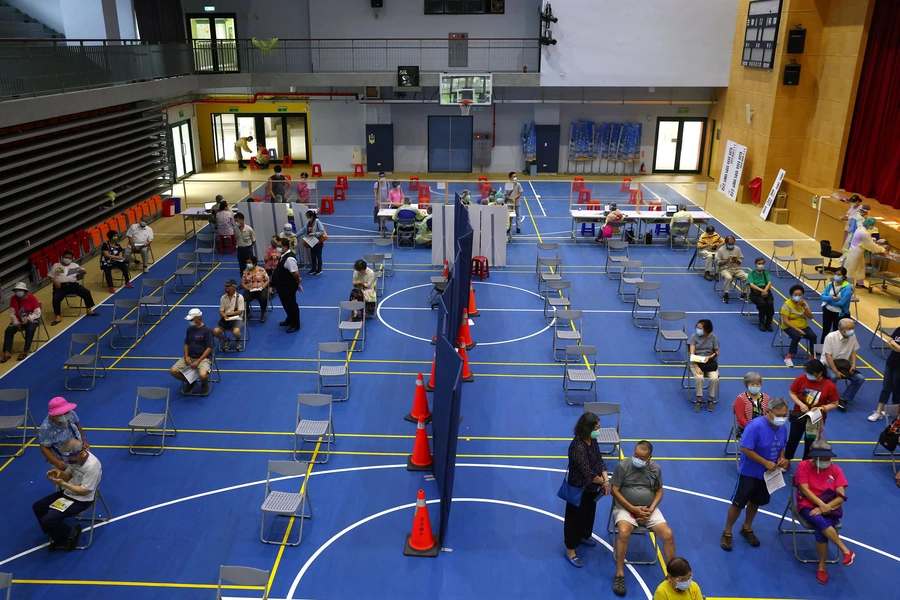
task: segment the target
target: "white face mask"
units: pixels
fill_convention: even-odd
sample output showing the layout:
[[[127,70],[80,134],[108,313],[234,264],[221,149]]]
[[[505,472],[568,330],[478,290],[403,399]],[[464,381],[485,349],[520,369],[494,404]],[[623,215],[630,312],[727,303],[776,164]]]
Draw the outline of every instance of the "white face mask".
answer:
[[[16,290],[15,293],[16,296],[20,298],[21,298],[25,297],[26,293],[25,291],[20,290]]]
[[[814,460],[816,466],[818,470],[823,470],[827,468],[831,465],[831,459],[825,458],[818,458]]]
[[[802,301],[803,297],[802,295],[794,295],[796,296],[792,296],[792,298],[795,303],[799,303]]]

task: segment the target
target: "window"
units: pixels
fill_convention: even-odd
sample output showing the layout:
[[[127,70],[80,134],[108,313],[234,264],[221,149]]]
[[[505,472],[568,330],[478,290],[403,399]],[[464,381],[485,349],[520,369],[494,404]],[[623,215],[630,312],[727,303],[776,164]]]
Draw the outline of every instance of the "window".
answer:
[[[424,0],[424,14],[483,14],[487,13],[500,14],[504,14],[504,6],[505,2],[502,0]]]

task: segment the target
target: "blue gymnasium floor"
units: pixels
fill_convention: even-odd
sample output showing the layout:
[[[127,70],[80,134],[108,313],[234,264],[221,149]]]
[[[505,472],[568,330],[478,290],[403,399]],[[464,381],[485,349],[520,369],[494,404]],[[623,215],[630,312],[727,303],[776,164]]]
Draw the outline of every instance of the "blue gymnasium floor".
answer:
[[[590,589],[610,598],[614,564],[609,547],[579,550],[586,567],[576,571],[562,559],[562,502],[556,496],[573,425],[582,409],[564,404],[560,379],[562,367],[551,358],[551,334],[544,323],[534,270],[536,237],[563,239],[569,227],[567,183],[534,182],[541,206],[526,183],[524,234],[509,247],[509,268],[493,270],[489,281],[475,283],[480,318],[474,319],[471,364],[476,382],[465,385],[454,505],[445,546],[453,549],[433,560],[403,557],[403,541],[411,526],[416,489],[437,498],[435,483],[404,469],[415,427],[402,419],[411,406],[416,373],[429,371],[436,314],[428,309],[429,250],[395,249],[396,273],[389,280],[364,351],[352,353],[351,400],[335,405],[334,419],[339,436],[331,461],[314,467],[308,486],[315,517],[304,525],[302,545],[283,549],[259,542],[260,512],[267,459],[289,459],[297,392],[315,392],[316,343],[336,339],[336,305],[349,294],[352,262],[373,247],[356,236],[376,235],[371,216],[371,181],[352,181],[347,200],[324,219],[329,231],[323,276],[304,278],[300,333],[288,336],[279,328],[280,306],[266,324],[251,322],[252,337],[244,353],[221,356],[222,381],[207,398],[183,397],[167,371],[180,352],[187,310],[199,305],[214,325],[222,281],[236,274],[235,258],[227,257],[190,296],[171,295],[172,311],[131,350],[111,350],[108,345],[109,301],[98,319],[67,320],[68,330],[2,379],[3,388],[29,387],[33,413],[40,422],[48,399],[61,394],[75,402],[89,441],[104,467],[102,490],[115,519],[98,530],[89,551],[48,554],[29,505],[51,491],[43,476],[47,466],[33,442],[21,457],[2,463],[0,478],[5,500],[0,570],[14,573],[14,598],[46,599],[75,594],[93,599],[210,598],[221,563],[274,569],[270,598],[541,598],[574,596]],[[599,345],[600,400],[621,402],[626,456],[640,437],[653,440],[667,489],[661,508],[674,530],[678,554],[691,560],[695,578],[709,598],[882,598],[884,575],[897,572],[900,546],[888,516],[897,493],[889,464],[870,455],[882,424],[865,421],[877,400],[883,358],[866,347],[871,333],[860,334],[868,381],[849,410],[830,417],[827,430],[850,484],[843,532],[858,557],[852,567],[830,566],[827,587],[815,582],[815,566],[798,564],[791,553],[790,538],[775,531],[788,494],[782,489],[754,524],[763,546],[753,550],[737,536],[729,555],[717,546],[736,477],[734,459],[722,456],[731,421],[730,403],[743,388],[741,378],[749,369],[762,372],[767,394],[786,396],[789,382],[803,371],[785,367],[771,337],[746,322],[737,300],[725,306],[708,281],[685,269],[690,253],[636,245],[630,254],[646,264],[645,280],[662,282],[663,308],[689,310],[689,330],[698,318],[710,317],[722,342],[722,401],[715,412],[694,414],[679,383],[683,366],[661,364],[652,348],[655,331],[636,329],[603,268],[605,250],[592,243],[574,244],[560,244],[565,276],[573,283],[573,307],[585,310],[585,343]],[[161,457],[135,457],[126,452],[136,386],[168,386],[172,391],[171,409],[180,432]],[[99,332],[109,375],[91,392],[65,392],[62,367],[71,332]],[[649,598],[663,576],[660,565],[630,567],[626,577],[629,598]],[[604,541],[610,499],[600,500],[594,534]],[[174,270],[174,251],[151,267],[151,276],[165,276]],[[649,551],[648,539],[633,538],[630,557]],[[784,295],[794,279],[776,279],[778,291]],[[739,240],[748,262],[759,253]],[[138,297],[136,289],[120,291],[116,297]],[[431,505],[432,524],[437,527],[437,506]]]

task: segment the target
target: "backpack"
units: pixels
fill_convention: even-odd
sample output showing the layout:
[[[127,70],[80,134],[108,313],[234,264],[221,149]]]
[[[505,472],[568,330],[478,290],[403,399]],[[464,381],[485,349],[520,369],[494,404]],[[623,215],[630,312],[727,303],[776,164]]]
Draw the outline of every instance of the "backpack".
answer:
[[[626,231],[626,239],[627,243],[631,244],[635,243],[636,238],[635,237],[635,231],[633,227],[629,227]]]

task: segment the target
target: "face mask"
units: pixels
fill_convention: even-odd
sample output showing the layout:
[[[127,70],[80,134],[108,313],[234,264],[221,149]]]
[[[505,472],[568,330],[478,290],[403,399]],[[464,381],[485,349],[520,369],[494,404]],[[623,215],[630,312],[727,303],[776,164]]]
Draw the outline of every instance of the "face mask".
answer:
[[[759,394],[761,390],[761,386],[748,386],[748,392],[753,395]]]
[[[776,427],[780,427],[782,426],[787,422],[788,418],[786,417],[782,417],[774,416],[772,422]]]
[[[682,591],[686,591],[690,589],[692,581],[692,578],[688,578],[687,580],[683,581],[675,581],[675,585],[678,590]]]
[[[734,249],[734,245],[732,244],[726,244],[726,248],[729,250],[730,250]]]
[[[145,228],[147,227],[147,223],[142,221],[140,222],[140,226],[141,228]]]
[[[516,182],[517,181],[517,177],[513,177],[512,180],[514,182]]]
[[[63,265],[67,265],[71,264],[72,260],[67,258],[63,258],[61,261],[61,262]]]
[[[848,338],[849,338],[855,335],[855,331],[851,329],[844,332],[843,333],[844,336]]]
[[[245,265],[247,270],[252,270],[254,266],[252,263],[246,263],[246,265]]]
[[[819,470],[823,470],[829,467],[831,463],[831,459],[821,458],[819,459],[815,459],[816,466]]]
[[[642,460],[635,457],[632,457],[632,462],[635,467],[641,469],[639,468],[643,468],[646,466],[646,462]]]
[[[817,381],[817,377],[815,375],[808,373],[806,373],[806,376],[809,381]]]
[[[236,225],[241,228],[243,228],[244,224],[244,221],[236,221]]]
[[[834,281],[838,283],[839,283],[843,281],[843,276],[841,275],[834,275]]]
[[[796,303],[800,303],[802,300],[802,295],[800,296],[792,296],[793,301]]]
[[[25,297],[26,293],[25,291],[17,290],[19,291],[15,291],[15,295],[20,298],[21,298]]]
[[[702,336],[705,334],[705,330],[702,328],[698,327],[697,329],[696,327],[696,333],[698,336]]]
[[[598,430],[592,430],[590,435],[591,439],[595,440],[596,439],[599,437],[600,431]]]
[[[756,270],[756,271],[761,272],[763,271],[765,267],[764,264],[759,264],[755,266]]]

